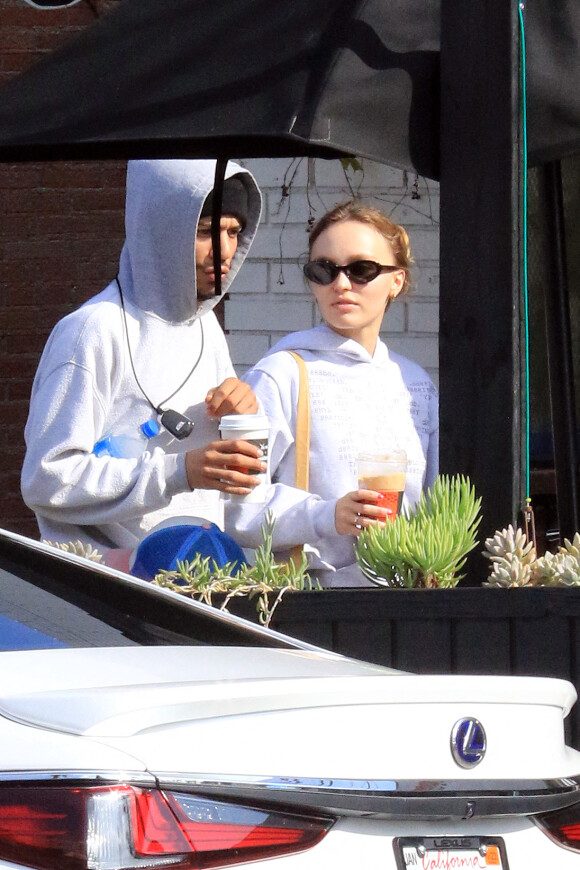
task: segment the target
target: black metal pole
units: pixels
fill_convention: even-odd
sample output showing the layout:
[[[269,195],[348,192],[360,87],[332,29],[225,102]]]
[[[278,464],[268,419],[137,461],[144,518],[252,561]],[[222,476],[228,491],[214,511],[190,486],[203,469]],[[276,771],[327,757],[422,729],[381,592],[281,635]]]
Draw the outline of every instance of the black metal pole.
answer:
[[[560,537],[572,539],[579,526],[577,469],[578,463],[576,436],[577,430],[572,357],[571,330],[566,258],[565,229],[561,166],[559,160],[543,164],[541,172],[546,234],[546,256],[550,259],[548,272],[552,280],[544,288],[551,413],[555,463],[557,502]]]
[[[215,288],[215,295],[220,296],[222,291],[221,288],[221,224],[223,189],[228,159],[219,157],[216,162],[213,193],[211,223],[211,233]]]
[[[441,0],[441,234],[440,325],[441,471],[468,474],[482,500],[483,521],[480,527],[480,541],[516,520],[525,495],[525,456],[522,347],[521,141],[520,126],[520,41],[517,3],[500,0],[479,0],[474,4],[461,0]],[[464,585],[478,585],[487,577],[488,563],[480,554],[481,545],[471,559]]]

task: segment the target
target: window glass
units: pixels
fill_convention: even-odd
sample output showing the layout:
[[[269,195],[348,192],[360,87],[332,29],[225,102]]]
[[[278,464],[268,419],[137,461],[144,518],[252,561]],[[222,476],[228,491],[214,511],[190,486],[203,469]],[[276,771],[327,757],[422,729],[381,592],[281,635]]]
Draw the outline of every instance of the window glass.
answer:
[[[90,647],[135,645],[135,641],[129,639],[119,630],[92,616],[80,608],[7,572],[0,571],[0,650],[43,649],[65,647]]]
[[[143,581],[111,575],[107,570],[87,560],[72,561],[59,551],[17,540],[0,531],[0,650],[31,649],[64,647],[114,647],[132,645],[183,645],[258,646],[296,648],[301,643],[284,640],[268,630],[239,620]]]

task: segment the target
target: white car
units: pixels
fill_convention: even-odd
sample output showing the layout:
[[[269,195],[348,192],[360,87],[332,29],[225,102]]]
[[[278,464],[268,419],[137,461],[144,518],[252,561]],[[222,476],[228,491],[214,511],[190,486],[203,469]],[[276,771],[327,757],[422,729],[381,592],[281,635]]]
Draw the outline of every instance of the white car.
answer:
[[[577,696],[572,685],[562,680],[521,677],[414,676],[340,657],[240,620],[172,593],[8,533],[0,535],[0,867],[52,870],[124,870],[128,868],[211,868],[263,861],[274,870],[364,870],[484,868],[491,870],[580,869],[580,754],[564,744],[563,722]]]

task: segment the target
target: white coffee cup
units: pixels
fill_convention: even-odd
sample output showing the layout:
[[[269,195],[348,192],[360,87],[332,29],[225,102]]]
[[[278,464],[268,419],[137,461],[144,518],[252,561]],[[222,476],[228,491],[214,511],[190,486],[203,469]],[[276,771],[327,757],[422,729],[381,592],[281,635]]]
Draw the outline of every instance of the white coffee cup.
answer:
[[[263,473],[246,470],[250,474],[258,476],[260,482],[249,494],[245,495],[230,494],[231,500],[258,503],[265,502],[266,488],[269,483],[269,442],[268,442],[270,426],[268,418],[262,414],[234,414],[222,416],[219,426],[220,433],[222,440],[236,440],[240,439],[250,442],[259,448],[263,454],[260,459],[267,464],[267,469]]]

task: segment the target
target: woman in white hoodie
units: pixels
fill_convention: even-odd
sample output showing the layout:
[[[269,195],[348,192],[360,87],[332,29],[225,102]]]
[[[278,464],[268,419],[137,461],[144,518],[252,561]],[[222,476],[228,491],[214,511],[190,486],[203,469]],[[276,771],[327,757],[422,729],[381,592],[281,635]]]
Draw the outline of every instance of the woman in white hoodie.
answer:
[[[232,501],[226,512],[226,529],[245,547],[259,546],[264,515],[269,508],[275,517],[274,548],[279,558],[287,558],[293,547],[303,544],[311,572],[326,586],[370,586],[356,563],[353,546],[362,527],[385,518],[388,511],[378,506],[376,496],[358,489],[356,457],[361,452],[384,452],[385,448],[405,449],[409,461],[403,505],[413,506],[423,489],[432,484],[438,472],[438,407],[436,390],[428,374],[417,364],[389,350],[379,337],[383,317],[392,300],[408,287],[410,254],[407,232],[377,210],[352,202],[338,206],[321,218],[310,233],[309,262],[304,269],[324,323],[318,327],[286,336],[244,376],[258,397],[270,421],[270,467],[272,482],[264,505]],[[306,362],[310,395],[310,476],[308,493],[294,486],[296,417],[299,382],[298,365],[288,351],[296,351]]]

